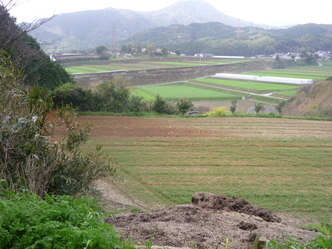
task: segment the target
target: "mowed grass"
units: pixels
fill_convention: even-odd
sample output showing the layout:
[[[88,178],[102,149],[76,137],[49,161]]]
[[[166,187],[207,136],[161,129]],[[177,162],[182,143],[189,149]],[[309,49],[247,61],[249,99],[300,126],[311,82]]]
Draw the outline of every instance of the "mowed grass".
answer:
[[[216,89],[206,86],[207,87],[188,83],[175,83],[173,84],[169,84],[149,86],[137,88],[138,91],[137,94],[148,100],[152,97],[149,96],[156,96],[158,93],[162,97],[168,100],[176,100],[185,97],[192,100],[222,100],[237,99],[241,97],[234,94],[227,93],[220,90]]]
[[[330,122],[322,121],[289,120],[248,118],[181,118],[165,118],[153,119],[135,118],[131,127],[127,118],[123,125],[117,124],[111,116],[113,126],[109,126],[107,122],[97,125],[105,132],[93,136],[90,145],[103,145],[105,151],[111,154],[117,161],[119,165],[119,171],[115,183],[126,193],[132,197],[152,206],[156,204],[167,205],[190,203],[191,197],[195,192],[203,191],[245,198],[251,203],[265,208],[308,220],[308,222],[332,222],[332,127]],[[142,126],[142,131],[150,134],[139,135],[138,128]],[[131,136],[121,136],[119,129],[126,134],[133,132]],[[114,131],[115,136],[107,136]]]

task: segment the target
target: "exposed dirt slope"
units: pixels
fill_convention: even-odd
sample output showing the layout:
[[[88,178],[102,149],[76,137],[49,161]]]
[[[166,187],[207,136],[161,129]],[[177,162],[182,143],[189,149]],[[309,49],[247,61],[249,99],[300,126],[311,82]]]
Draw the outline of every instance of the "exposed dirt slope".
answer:
[[[327,80],[325,81],[318,82],[311,85],[303,86],[296,95],[288,100],[285,105],[283,109],[283,115],[298,116],[305,116],[328,117],[332,117],[332,80]]]

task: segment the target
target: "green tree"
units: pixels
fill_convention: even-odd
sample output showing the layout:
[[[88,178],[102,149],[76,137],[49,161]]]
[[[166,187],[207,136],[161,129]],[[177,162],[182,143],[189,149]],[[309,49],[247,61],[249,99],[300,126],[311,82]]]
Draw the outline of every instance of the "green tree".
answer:
[[[164,113],[165,111],[165,106],[166,102],[158,93],[157,96],[156,95],[155,100],[152,107],[152,110],[158,113]]]
[[[176,104],[179,111],[183,116],[184,114],[184,113],[188,112],[193,106],[193,104],[191,100],[184,98],[182,98],[178,100]]]
[[[129,82],[125,80],[121,77],[118,77],[108,82],[105,82],[97,86],[94,92],[95,96],[95,100],[100,103],[95,103],[96,108],[102,111],[122,112],[128,109],[128,106],[130,94],[129,88],[126,86],[129,86]]]
[[[168,54],[168,50],[165,46],[164,48],[162,48],[161,52],[162,56],[167,56]]]
[[[100,45],[102,46],[98,46],[96,49],[96,53],[99,55],[104,56],[108,50],[106,46],[104,45]]]
[[[147,48],[147,53],[149,56],[153,56],[155,54],[156,50],[154,46],[152,45],[148,45]]]

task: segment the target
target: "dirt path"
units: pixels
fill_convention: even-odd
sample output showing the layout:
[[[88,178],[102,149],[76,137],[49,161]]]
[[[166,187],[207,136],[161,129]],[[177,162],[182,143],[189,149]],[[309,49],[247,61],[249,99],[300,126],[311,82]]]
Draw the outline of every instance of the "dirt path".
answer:
[[[111,210],[117,209],[124,210],[122,209],[129,210],[130,210],[134,208],[139,208],[144,210],[148,210],[146,206],[131,198],[123,194],[121,190],[114,184],[114,178],[113,180],[109,178],[104,178],[97,180],[94,184],[96,185],[96,189],[101,192],[101,196],[100,200],[103,207],[106,210],[113,209]]]

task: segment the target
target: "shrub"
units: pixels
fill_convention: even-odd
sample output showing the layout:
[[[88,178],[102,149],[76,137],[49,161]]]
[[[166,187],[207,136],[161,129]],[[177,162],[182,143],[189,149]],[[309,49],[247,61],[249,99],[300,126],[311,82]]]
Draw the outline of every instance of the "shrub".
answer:
[[[98,208],[92,199],[84,198],[75,199],[69,196],[55,196],[46,195],[45,200],[41,200],[38,196],[31,194],[10,194],[10,192],[5,192],[11,196],[10,198],[3,197],[0,201],[0,218],[1,222],[0,233],[0,248],[104,248],[133,249],[135,248],[127,245],[119,240],[120,236],[114,228],[104,222],[102,218],[102,213],[96,211]]]
[[[79,123],[74,122],[75,114],[71,108],[67,106],[54,113],[55,122],[50,122],[50,114],[53,104],[50,98],[46,98],[46,93],[38,87],[30,89],[23,88],[19,85],[21,73],[12,65],[8,55],[2,54],[0,66],[0,87],[0,106],[1,110],[0,119],[0,175],[15,193],[24,187],[42,197],[47,192],[56,192],[60,194],[74,194],[78,192],[88,190],[92,182],[98,177],[113,174],[116,168],[115,164],[111,158],[101,152],[100,146],[97,151],[83,154],[79,146],[88,139],[91,126],[82,127]],[[51,140],[52,129],[58,123],[62,124],[63,136],[56,142]]]
[[[254,108],[257,115],[264,107],[263,103],[255,103],[255,108]]]
[[[68,83],[63,85],[52,91],[49,95],[52,99],[54,103],[54,106],[59,108],[66,105],[70,105],[75,108],[76,108],[81,111],[87,111],[91,110],[93,97],[92,95],[92,91],[90,90],[83,89],[83,88],[72,83]]]
[[[209,117],[224,117],[226,116],[226,112],[227,112],[225,107],[221,106],[220,107],[216,107],[212,108],[209,112],[206,112],[206,115]]]
[[[236,112],[238,104],[237,100],[233,100],[231,101],[230,112],[234,114]]]

